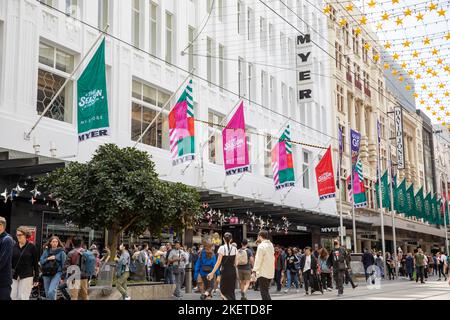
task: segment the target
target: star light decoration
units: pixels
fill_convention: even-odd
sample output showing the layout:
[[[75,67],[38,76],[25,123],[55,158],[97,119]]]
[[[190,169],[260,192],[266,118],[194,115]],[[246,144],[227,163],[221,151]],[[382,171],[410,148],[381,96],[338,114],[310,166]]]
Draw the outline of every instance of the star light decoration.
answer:
[[[383,38],[391,40],[381,44],[386,50],[390,49],[390,54],[393,60],[398,62],[396,66],[384,62],[380,65],[381,69],[387,70],[391,69],[397,80],[422,106],[427,105],[427,111],[436,111],[439,106],[441,113],[435,113],[434,119],[448,120],[439,122],[448,123],[450,119],[443,119],[442,106],[450,104],[450,91],[441,84],[449,82],[450,70],[450,64],[447,60],[447,55],[448,44],[439,43],[439,41],[450,41],[450,31],[442,36],[442,32],[428,31],[418,36],[413,32],[405,32],[405,39],[392,39],[386,36]],[[378,1],[371,0],[366,3],[369,11],[359,10],[351,1],[340,4],[341,8],[334,3],[325,5],[324,14],[334,14],[339,19],[334,19],[335,23],[342,27],[349,26],[356,35],[366,34],[371,39],[370,32],[366,29],[368,25],[372,25],[372,30],[383,33],[396,30],[401,27],[411,30],[436,23],[445,21],[447,11],[444,4],[431,0],[427,2],[411,4],[407,1],[403,1],[401,5],[399,0]],[[413,87],[411,80],[405,78],[406,74],[410,76],[415,83],[415,88],[422,88],[423,91],[411,91]],[[367,50],[371,47],[376,47],[376,43],[367,44],[363,41],[362,46]],[[376,63],[380,60],[380,56],[373,52],[372,60]],[[434,107],[437,97],[441,98],[438,105]],[[341,18],[340,13],[345,13],[348,18]],[[393,4],[388,8],[383,6],[389,2]],[[400,63],[403,70],[396,67]],[[445,113],[445,117],[450,117],[450,114]],[[425,83],[430,84],[427,89]],[[406,60],[409,65],[404,65]],[[408,38],[410,33],[412,37]],[[372,13],[371,9],[375,9]]]

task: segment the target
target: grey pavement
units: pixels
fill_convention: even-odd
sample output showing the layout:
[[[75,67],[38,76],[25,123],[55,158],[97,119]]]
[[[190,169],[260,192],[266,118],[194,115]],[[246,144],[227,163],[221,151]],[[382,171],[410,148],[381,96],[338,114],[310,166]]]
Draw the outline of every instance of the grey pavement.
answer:
[[[295,289],[291,289],[286,295],[283,290],[277,293],[275,287],[271,287],[270,293],[273,300],[450,300],[450,286],[448,282],[443,279],[439,282],[437,277],[433,276],[428,278],[425,284],[418,283],[401,278],[398,280],[382,280],[374,285],[368,285],[364,282],[358,282],[358,287],[354,289],[349,285],[344,287],[344,296],[337,296],[337,290],[326,292],[323,295],[319,292],[306,296],[304,288],[300,288],[297,294]],[[248,300],[261,300],[259,291],[255,291],[251,288],[247,294]],[[200,293],[184,294],[183,300],[200,300]],[[218,291],[213,300],[220,300],[220,294]],[[236,289],[236,298],[240,300],[240,292]]]

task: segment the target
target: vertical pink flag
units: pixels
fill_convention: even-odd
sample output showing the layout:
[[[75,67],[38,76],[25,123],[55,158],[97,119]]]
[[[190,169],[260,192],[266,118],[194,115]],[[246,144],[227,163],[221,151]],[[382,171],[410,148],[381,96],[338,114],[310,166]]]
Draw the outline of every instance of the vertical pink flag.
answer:
[[[224,164],[226,173],[227,176],[250,171],[248,149],[245,129],[244,106],[242,101],[241,104],[228,124],[222,132]]]

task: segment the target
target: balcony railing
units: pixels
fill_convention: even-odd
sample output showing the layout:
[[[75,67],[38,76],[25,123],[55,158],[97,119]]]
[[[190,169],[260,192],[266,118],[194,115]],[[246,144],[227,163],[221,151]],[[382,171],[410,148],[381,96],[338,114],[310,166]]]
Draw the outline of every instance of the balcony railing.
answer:
[[[359,88],[357,89],[362,90],[362,85],[361,81],[359,81],[355,79],[355,84],[356,88]]]

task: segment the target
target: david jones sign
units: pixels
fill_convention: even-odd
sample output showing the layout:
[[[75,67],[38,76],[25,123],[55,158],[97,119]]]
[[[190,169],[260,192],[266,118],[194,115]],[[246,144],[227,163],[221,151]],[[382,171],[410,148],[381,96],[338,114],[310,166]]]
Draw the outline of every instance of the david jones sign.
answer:
[[[307,102],[312,100],[313,88],[313,81],[311,73],[313,63],[311,54],[312,50],[311,37],[309,33],[304,35],[299,35],[297,38],[297,63],[298,77],[297,81],[298,93],[298,98],[300,102]]]

